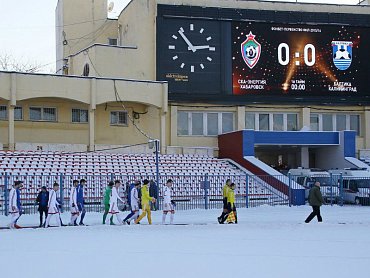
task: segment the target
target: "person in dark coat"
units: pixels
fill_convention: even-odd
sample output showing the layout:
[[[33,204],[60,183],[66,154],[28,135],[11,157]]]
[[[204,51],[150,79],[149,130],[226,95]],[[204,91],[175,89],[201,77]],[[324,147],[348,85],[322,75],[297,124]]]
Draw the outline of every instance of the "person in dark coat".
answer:
[[[81,178],[80,183],[77,188],[77,201],[78,209],[80,213],[80,220],[79,224],[80,226],[84,226],[85,224],[83,223],[86,212],[86,210],[84,206],[85,205],[84,194],[84,187],[86,184],[86,180]],[[76,219],[74,224],[77,225],[77,219]]]
[[[308,201],[313,210],[311,214],[309,215],[305,221],[305,223],[309,223],[315,216],[317,216],[318,222],[322,222],[322,218],[320,212],[320,208],[324,202],[321,191],[320,190],[320,182],[315,182],[314,186],[310,189],[308,199]]]
[[[41,227],[44,225],[43,220],[43,214],[45,214],[45,220],[47,217],[48,213],[48,209],[49,193],[47,190],[46,186],[42,186],[40,191],[36,199],[36,203],[38,204],[38,209],[40,216],[40,223],[39,227]]]
[[[152,180],[150,182],[149,188],[149,192],[150,196],[155,198],[157,201],[158,197],[158,188],[156,183]],[[157,207],[157,203],[155,202],[156,203],[151,202],[151,210],[154,211],[158,209]]]

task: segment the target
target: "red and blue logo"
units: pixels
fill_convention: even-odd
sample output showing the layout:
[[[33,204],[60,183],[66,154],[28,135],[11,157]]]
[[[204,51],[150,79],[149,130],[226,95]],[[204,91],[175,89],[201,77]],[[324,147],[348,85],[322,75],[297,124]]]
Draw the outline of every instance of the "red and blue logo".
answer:
[[[247,38],[241,45],[241,50],[242,56],[244,61],[250,69],[253,69],[254,67],[258,62],[260,57],[261,51],[261,47],[260,42],[259,44],[255,38],[255,36],[252,32],[250,32],[247,37]]]

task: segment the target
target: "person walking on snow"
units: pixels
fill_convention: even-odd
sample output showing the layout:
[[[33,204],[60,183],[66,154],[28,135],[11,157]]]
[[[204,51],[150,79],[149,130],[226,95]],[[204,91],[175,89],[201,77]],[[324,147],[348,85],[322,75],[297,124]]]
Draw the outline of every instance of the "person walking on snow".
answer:
[[[105,191],[104,196],[104,208],[105,208],[103,216],[103,225],[106,224],[106,220],[108,213],[109,215],[110,203],[110,198],[113,186],[114,186],[114,182],[112,180],[108,185]],[[113,214],[110,218],[110,225],[114,225],[113,220]]]
[[[173,224],[174,217],[175,211],[175,204],[171,197],[171,188],[173,184],[173,181],[170,179],[168,179],[164,188],[163,193],[163,199],[164,197],[163,203],[163,207],[162,224],[165,224],[166,217],[168,212],[170,212],[171,213],[170,218],[170,224]]]
[[[123,223],[123,222],[119,214],[120,212],[118,208],[118,200],[122,201],[120,202],[125,202],[119,197],[118,192],[118,190],[121,185],[120,181],[118,180],[117,179],[114,183],[114,187],[112,189],[110,199],[110,204],[109,213],[113,215],[111,216],[115,215],[118,221],[119,225],[122,225]]]
[[[41,190],[38,195],[36,199],[36,203],[38,203],[38,209],[40,216],[40,223],[39,227],[41,227],[44,225],[43,218],[43,214],[45,214],[45,220],[46,220],[48,213],[48,208],[49,193],[47,190],[46,186],[42,186]]]
[[[141,190],[142,196],[141,195],[142,214],[138,217],[140,218],[136,219],[135,224],[137,224],[146,216],[147,216],[149,225],[153,224],[152,223],[151,215],[150,202],[156,202],[156,200],[155,198],[150,196],[149,191],[149,182],[146,178],[143,182],[143,186]]]
[[[231,180],[229,179],[227,179],[225,185],[224,185],[222,190],[223,202],[223,210],[222,214],[218,217],[218,222],[221,223],[223,221],[225,221],[228,213],[228,200],[227,202],[228,191],[230,188]]]
[[[228,216],[226,219],[227,223],[233,223],[237,224],[237,215],[235,203],[235,191],[234,193],[235,188],[235,184],[233,183],[230,184],[230,190],[229,188],[227,197],[228,207]],[[223,221],[222,223],[220,224],[224,223]],[[222,220],[224,221],[226,220]]]
[[[308,201],[313,210],[311,214],[309,215],[305,221],[305,223],[309,223],[315,216],[317,216],[318,222],[322,222],[322,216],[321,218],[320,208],[324,202],[321,191],[320,190],[320,182],[316,181],[314,185],[310,190],[309,192]]]
[[[56,223],[58,227],[61,226],[61,220],[59,216],[59,207],[60,205],[57,200],[57,192],[59,189],[59,184],[55,182],[53,185],[53,189],[49,195],[48,210],[48,215],[46,219],[45,228],[48,228],[50,223],[51,218],[55,215],[56,216]]]
[[[139,201],[138,188],[139,188],[141,184],[140,181],[138,181],[134,184],[136,185],[131,189],[130,194],[130,199],[129,197],[130,202],[131,212],[123,221],[125,223],[129,225],[130,225],[130,221],[134,219],[136,220],[138,218],[139,212]]]
[[[20,200],[19,196],[20,196],[19,192],[19,188],[23,186],[23,183],[20,181],[15,181],[13,186],[9,194],[9,201],[8,210],[11,217],[11,221],[8,225],[10,229],[21,228],[21,227],[16,224],[16,223],[20,217],[21,213],[21,207]]]
[[[79,210],[77,200],[77,194],[78,180],[74,180],[70,192],[69,207],[70,205],[71,219],[69,225],[71,226],[75,225],[78,226],[75,223],[80,213]]]
[[[150,196],[155,198],[156,200],[158,197],[158,187],[156,183],[152,180],[150,180],[149,185],[149,192]],[[157,204],[158,203],[154,202],[149,203],[151,204],[151,210],[153,211],[155,211],[159,208],[157,208]]]
[[[84,187],[86,184],[86,180],[81,178],[80,183],[77,188],[77,203],[79,212],[81,215],[80,221],[79,224],[80,225],[84,226],[85,225],[83,222],[86,212],[85,208],[84,207]],[[75,223],[77,226],[77,220],[76,218]]]

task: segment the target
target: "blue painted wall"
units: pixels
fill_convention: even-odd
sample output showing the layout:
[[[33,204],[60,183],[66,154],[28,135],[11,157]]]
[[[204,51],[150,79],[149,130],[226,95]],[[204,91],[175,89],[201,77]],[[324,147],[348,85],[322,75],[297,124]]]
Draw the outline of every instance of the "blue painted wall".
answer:
[[[243,157],[246,156],[254,156],[255,138],[255,133],[257,133],[253,130],[243,130]]]
[[[255,131],[255,144],[258,145],[266,144],[267,145],[339,145],[339,132],[283,132]]]
[[[243,130],[243,156],[254,156],[254,149],[255,145],[295,145],[299,146],[306,145],[339,145],[340,142],[339,137],[339,132],[283,132],[265,131]],[[355,140],[355,134],[353,138],[352,130],[346,137],[345,141],[346,143],[348,139],[348,153],[352,153],[353,140]]]
[[[343,141],[344,147],[344,157],[355,157],[356,141],[356,132],[354,131],[343,131],[343,137],[344,143]]]

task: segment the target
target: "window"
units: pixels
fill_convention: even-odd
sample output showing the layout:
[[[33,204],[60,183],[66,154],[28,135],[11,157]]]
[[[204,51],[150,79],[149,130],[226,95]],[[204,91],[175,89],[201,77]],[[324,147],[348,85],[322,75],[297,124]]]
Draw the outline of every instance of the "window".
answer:
[[[287,131],[297,131],[298,129],[298,119],[297,114],[287,114]]]
[[[110,115],[110,124],[113,125],[120,125],[127,126],[128,124],[127,117],[127,111],[112,111]]]
[[[72,122],[75,123],[87,123],[88,121],[88,110],[78,109],[72,109]]]
[[[255,130],[255,114],[253,113],[246,113],[246,118],[245,122],[246,126],[246,129],[251,129]]]
[[[43,120],[42,119],[42,108],[38,108],[32,107],[34,108],[30,108],[30,120],[39,121]]]
[[[178,112],[177,123],[177,135],[189,135],[189,122],[188,117],[189,119],[189,114],[188,112],[184,112],[180,111],[182,112]]]
[[[192,126],[192,135],[203,135],[203,113],[192,113],[192,122],[191,120]]]
[[[359,115],[350,115],[350,130],[352,130],[356,131],[357,136],[360,136],[360,119]]]
[[[108,38],[108,44],[111,45],[117,46],[118,42],[117,38]]]
[[[207,135],[218,135],[218,113],[207,113]]]
[[[30,107],[30,120],[33,121],[56,121],[56,108],[52,108],[44,107],[43,108],[39,107]]]
[[[18,106],[17,105],[14,109],[14,120],[22,120],[23,118],[23,111],[22,107]],[[8,110],[7,106],[3,105],[1,105],[0,108],[0,120],[7,120],[8,118]]]
[[[288,113],[290,114],[282,113],[260,113],[246,113],[245,121],[245,125],[246,129],[260,130],[267,131],[298,131],[298,115],[294,113]]]
[[[346,115],[336,115],[336,130],[339,131],[346,130]]]
[[[319,115],[317,114],[311,114],[310,117],[310,130],[315,131],[319,131]]]
[[[283,131],[284,129],[284,119],[283,114],[273,114],[273,130],[276,131]]]
[[[269,122],[269,114],[259,114],[259,130],[263,131],[267,131],[270,130],[269,125],[270,127]]]
[[[350,115],[344,114],[311,114],[310,118],[311,122],[311,130],[320,131],[336,131],[351,130],[356,131],[357,136],[360,136],[361,130],[360,115],[348,114]]]
[[[7,106],[2,106],[4,105],[0,106],[0,120],[6,120],[7,118]]]
[[[323,114],[322,117],[323,127],[323,131],[333,131],[333,115],[331,114]]]
[[[182,136],[216,136],[219,134],[232,131],[234,130],[234,113],[228,112],[196,112],[178,111],[177,122],[177,135]]]
[[[14,119],[17,120],[23,120],[23,108],[19,106],[16,106],[14,110]]]
[[[222,113],[222,133],[230,132],[234,130],[234,117],[233,113]]]

